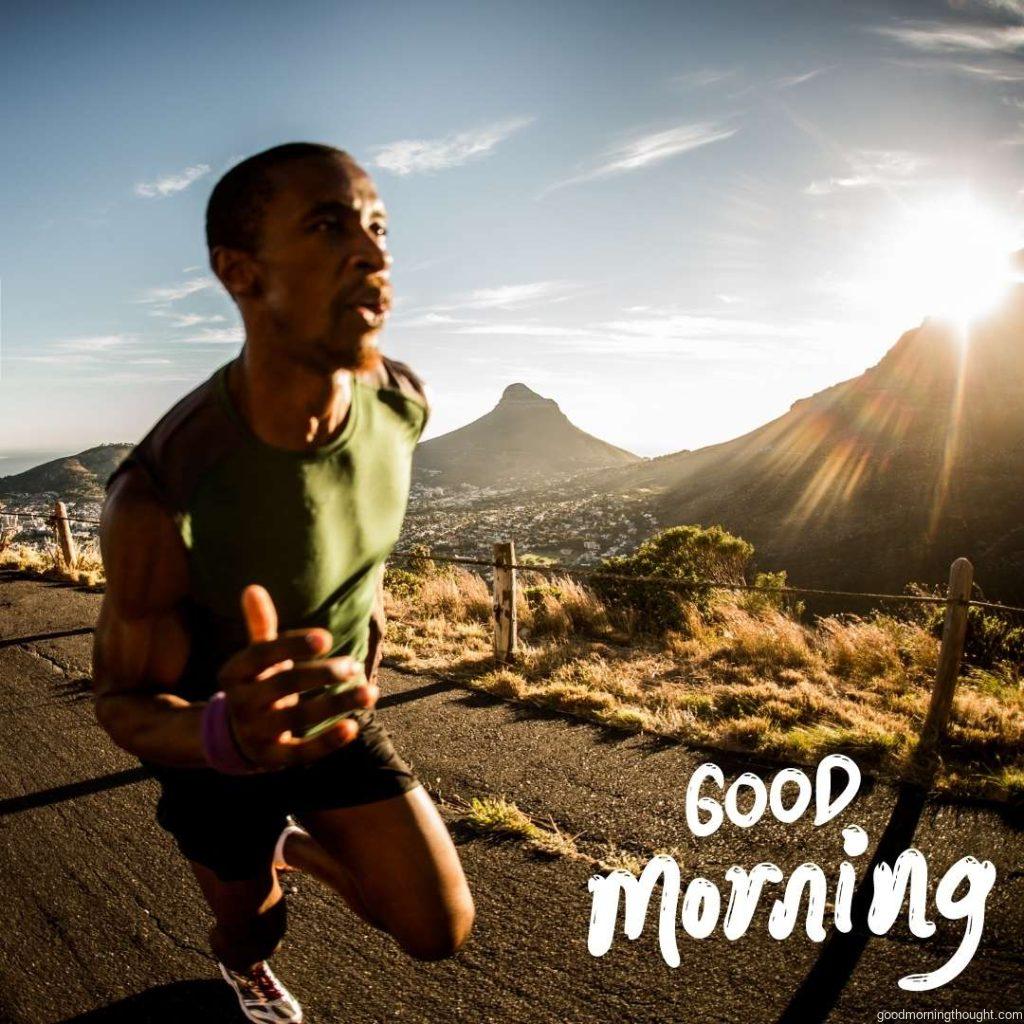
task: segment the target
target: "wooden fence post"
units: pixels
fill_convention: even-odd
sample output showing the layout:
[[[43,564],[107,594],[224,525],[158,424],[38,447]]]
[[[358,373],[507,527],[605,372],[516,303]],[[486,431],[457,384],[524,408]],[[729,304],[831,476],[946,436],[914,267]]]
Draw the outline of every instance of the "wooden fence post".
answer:
[[[64,502],[58,499],[55,506],[54,525],[58,546],[66,569],[73,569],[78,560],[77,546],[71,533],[67,515],[67,510]]]
[[[914,756],[915,762],[930,778],[935,772],[938,762],[938,747],[944,737],[950,715],[964,647],[968,615],[968,601],[971,595],[973,582],[973,565],[967,558],[961,557],[953,562],[950,571],[944,627],[935,684],[927,714]]]
[[[518,649],[516,605],[516,570],[512,567],[515,563],[514,542],[494,543],[493,550],[495,566],[494,571],[493,595],[494,631],[494,658],[499,664],[514,660]]]

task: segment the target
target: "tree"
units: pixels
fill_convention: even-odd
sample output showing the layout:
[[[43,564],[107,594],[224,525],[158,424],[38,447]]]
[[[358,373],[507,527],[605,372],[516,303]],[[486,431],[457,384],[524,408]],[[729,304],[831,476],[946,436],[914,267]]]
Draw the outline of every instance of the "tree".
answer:
[[[686,603],[692,603],[702,610],[707,609],[711,591],[706,582],[743,584],[755,550],[750,543],[729,533],[720,526],[683,525],[664,530],[640,544],[632,553],[603,560],[600,570],[626,576],[656,576],[689,585],[669,588],[661,584],[594,578],[594,587],[609,609],[631,613],[634,625],[639,631],[658,633],[684,627]]]

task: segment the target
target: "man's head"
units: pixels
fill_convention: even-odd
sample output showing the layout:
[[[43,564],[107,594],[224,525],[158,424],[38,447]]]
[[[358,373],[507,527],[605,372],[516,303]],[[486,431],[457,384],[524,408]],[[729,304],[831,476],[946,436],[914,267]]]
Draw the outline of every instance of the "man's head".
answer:
[[[373,368],[381,359],[375,342],[391,305],[390,256],[386,249],[386,212],[369,176],[343,151],[319,144],[292,143],[261,152],[230,169],[215,186],[207,206],[206,229],[211,267],[240,308],[250,344],[271,346],[290,357],[321,370]]]

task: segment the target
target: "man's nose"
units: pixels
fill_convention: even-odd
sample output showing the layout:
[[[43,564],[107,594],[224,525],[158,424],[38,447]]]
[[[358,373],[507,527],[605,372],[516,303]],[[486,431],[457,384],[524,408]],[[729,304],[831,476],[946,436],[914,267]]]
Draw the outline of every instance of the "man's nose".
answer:
[[[377,273],[389,271],[393,263],[393,258],[386,248],[382,246],[377,238],[367,233],[363,244],[354,256],[354,264],[355,268],[368,273]]]

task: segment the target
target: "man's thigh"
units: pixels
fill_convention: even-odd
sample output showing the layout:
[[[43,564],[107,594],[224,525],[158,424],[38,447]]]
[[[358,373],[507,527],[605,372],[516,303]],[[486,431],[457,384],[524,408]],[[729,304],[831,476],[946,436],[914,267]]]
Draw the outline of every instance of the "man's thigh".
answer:
[[[432,959],[451,954],[465,940],[473,921],[473,902],[457,852],[445,825],[425,788],[420,786],[388,799],[346,808],[302,812],[300,820],[316,840],[352,874],[368,907],[407,951],[422,958]]]

